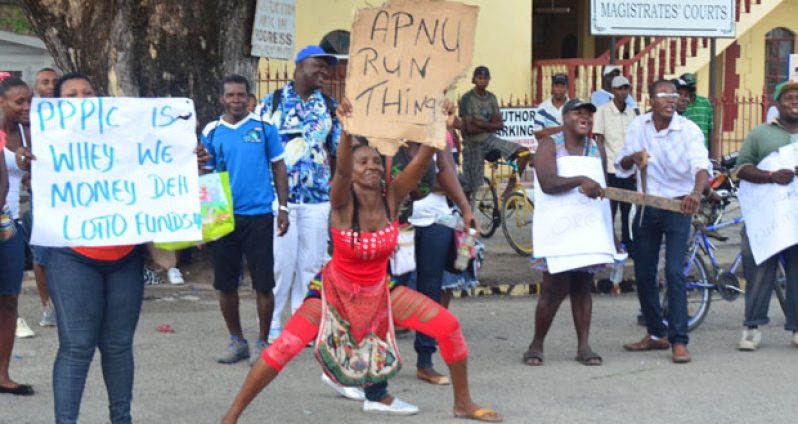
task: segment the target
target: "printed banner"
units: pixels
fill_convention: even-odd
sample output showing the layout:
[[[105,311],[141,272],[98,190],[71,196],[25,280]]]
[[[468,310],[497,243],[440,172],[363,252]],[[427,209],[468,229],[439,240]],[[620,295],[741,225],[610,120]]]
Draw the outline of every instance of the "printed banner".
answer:
[[[256,9],[251,40],[252,48],[251,52],[252,56],[286,60],[292,59],[294,51],[295,31],[295,0],[257,0]]]
[[[31,128],[33,152],[37,159],[32,164],[32,181],[34,224],[31,244],[47,246],[107,246],[137,244],[148,242],[170,242],[202,240],[202,235],[196,154],[196,116],[193,101],[183,98],[95,98],[57,99],[35,98],[31,108]]]
[[[537,150],[537,140],[534,135],[535,130],[543,127],[542,123],[537,121],[538,108],[500,108],[500,112],[504,123],[504,128],[496,132],[497,136],[503,139],[514,142],[525,147],[533,153]]]

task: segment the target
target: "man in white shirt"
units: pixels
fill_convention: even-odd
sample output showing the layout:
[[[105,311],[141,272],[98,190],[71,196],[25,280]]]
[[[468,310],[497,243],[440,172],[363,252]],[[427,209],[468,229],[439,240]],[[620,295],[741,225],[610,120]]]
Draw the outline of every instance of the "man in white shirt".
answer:
[[[594,91],[591,96],[591,101],[597,108],[610,102],[615,96],[611,86],[612,81],[617,77],[622,75],[622,67],[618,65],[608,65],[604,67],[602,74],[602,87],[598,90]],[[630,93],[627,93],[623,98],[635,113],[637,116],[639,113],[639,109],[634,99]]]
[[[612,165],[615,161],[618,153],[624,145],[627,130],[636,116],[634,111],[623,99],[628,98],[630,90],[630,82],[623,76],[616,76],[611,83],[613,100],[599,107],[594,117],[593,133],[598,143],[604,145],[607,156],[607,162]],[[631,207],[630,203],[623,203],[615,201],[611,201],[612,216],[614,221],[616,213],[620,208],[622,225],[621,234],[621,240],[628,252],[633,253],[633,248],[629,231],[629,212]],[[614,167],[610,166],[607,170],[608,174],[607,186],[635,191],[635,180],[633,176],[621,178],[616,175]]]
[[[649,90],[652,111],[635,119],[628,129],[624,146],[615,159],[616,176],[623,178],[643,169],[645,179],[639,178],[638,190],[650,195],[677,199],[681,199],[681,213],[648,207],[633,218],[633,230],[635,257],[635,274],[639,300],[646,323],[648,333],[640,342],[624,345],[625,350],[642,351],[672,348],[672,362],[687,363],[692,359],[688,350],[686,280],[683,270],[685,251],[691,228],[691,217],[697,210],[711,170],[703,135],[697,125],[676,113],[675,108],[679,95],[672,81],[660,80],[653,84]],[[668,288],[668,327],[663,322],[656,275],[660,245],[664,235],[666,244],[665,271]]]
[[[558,133],[562,131],[562,108],[568,100],[569,81],[567,75],[563,73],[558,73],[552,76],[551,97],[539,105],[535,120],[535,125],[541,129],[536,130],[534,134],[537,140]]]

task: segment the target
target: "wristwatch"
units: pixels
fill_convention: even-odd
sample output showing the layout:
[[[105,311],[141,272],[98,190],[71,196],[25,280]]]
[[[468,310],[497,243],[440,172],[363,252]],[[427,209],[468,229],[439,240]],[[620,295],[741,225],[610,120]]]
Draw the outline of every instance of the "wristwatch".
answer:
[[[286,212],[287,213],[289,212],[289,208],[285,205],[280,205],[278,209],[280,211]]]

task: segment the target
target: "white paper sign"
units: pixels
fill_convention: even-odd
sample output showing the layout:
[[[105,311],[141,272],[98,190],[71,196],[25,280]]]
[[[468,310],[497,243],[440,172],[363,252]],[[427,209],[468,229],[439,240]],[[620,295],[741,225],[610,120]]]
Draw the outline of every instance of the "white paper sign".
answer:
[[[196,116],[193,101],[183,98],[97,98],[55,99],[35,98],[31,108],[31,128],[33,152],[37,159],[32,164],[32,180],[34,223],[31,244],[47,246],[108,246],[136,244],[152,241],[159,242],[193,241],[202,239],[196,154]]]
[[[752,252],[757,265],[785,249],[798,243],[798,180],[794,179],[789,185],[771,184],[756,184],[745,181],[741,181],[738,195]],[[767,156],[756,166],[760,169],[768,171],[776,171],[780,169],[794,169],[798,163],[795,150],[798,145],[791,144]]]
[[[552,195],[544,193],[538,184],[539,178],[535,178],[535,216],[533,222],[533,243],[536,257],[546,257],[547,263],[553,260],[554,269],[549,264],[550,272],[560,272],[598,263],[612,263],[615,250],[609,199],[590,199],[575,188],[569,192]],[[606,187],[601,160],[597,158],[578,156],[565,156],[557,159],[558,175],[566,177],[584,175],[598,182],[602,187]]]

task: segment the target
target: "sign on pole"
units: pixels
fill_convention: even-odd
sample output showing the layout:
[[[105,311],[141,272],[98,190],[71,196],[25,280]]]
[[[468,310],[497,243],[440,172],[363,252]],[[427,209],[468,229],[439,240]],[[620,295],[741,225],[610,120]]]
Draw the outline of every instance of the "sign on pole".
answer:
[[[441,110],[445,89],[466,73],[471,66],[478,7],[447,1],[409,0],[393,0],[382,6],[357,10],[352,27],[346,85],[346,96],[352,103],[352,116],[346,120],[349,133],[369,138],[383,154],[391,155],[403,140],[409,140],[441,148],[445,146],[445,117]]]
[[[734,38],[736,34],[736,0],[591,0],[591,35],[637,35],[683,37],[701,37]]]
[[[34,98],[31,108],[31,129],[33,152],[38,159],[32,162],[32,180],[34,223],[31,244],[47,246],[108,246],[138,244],[151,241],[160,242],[194,241],[202,239],[196,148],[196,116],[193,101],[183,98],[92,98],[60,99]]]
[[[295,0],[258,0],[257,2],[251,42],[252,46],[251,56],[287,60],[291,59],[294,51],[295,31]]]

